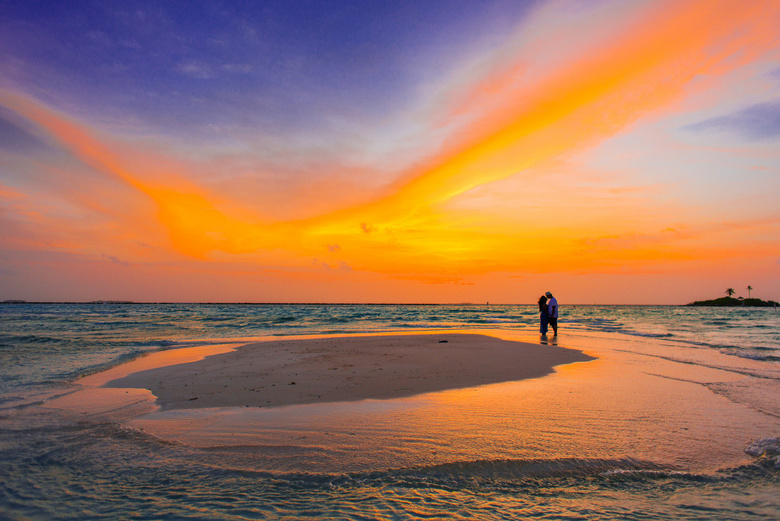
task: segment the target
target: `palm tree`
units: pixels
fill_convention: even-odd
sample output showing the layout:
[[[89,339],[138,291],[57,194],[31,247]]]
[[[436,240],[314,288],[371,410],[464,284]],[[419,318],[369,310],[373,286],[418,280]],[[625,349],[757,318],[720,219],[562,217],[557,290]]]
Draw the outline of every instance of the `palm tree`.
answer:
[[[749,292],[749,298],[751,298],[750,295],[750,293],[752,290],[753,289],[752,286],[748,285],[746,288]]]
[[[728,288],[725,292],[726,293],[728,297],[732,297],[732,296],[735,292],[736,291],[732,288]]]

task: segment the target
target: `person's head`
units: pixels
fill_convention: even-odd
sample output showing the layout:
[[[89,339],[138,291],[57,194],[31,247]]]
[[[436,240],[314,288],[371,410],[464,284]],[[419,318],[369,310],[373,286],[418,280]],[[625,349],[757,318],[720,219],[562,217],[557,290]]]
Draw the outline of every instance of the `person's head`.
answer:
[[[552,293],[548,291],[548,292],[545,293],[545,294],[547,298],[551,298],[553,297]]]
[[[542,295],[539,300],[538,303],[541,305],[547,302],[547,297],[543,295]]]

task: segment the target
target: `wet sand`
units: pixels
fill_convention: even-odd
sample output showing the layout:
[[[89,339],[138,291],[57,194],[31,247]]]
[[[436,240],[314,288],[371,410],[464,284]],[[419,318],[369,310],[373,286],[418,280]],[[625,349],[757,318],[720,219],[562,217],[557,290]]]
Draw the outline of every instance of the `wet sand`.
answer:
[[[554,346],[504,340],[484,335],[443,333],[439,334],[334,337],[260,342],[244,345],[230,352],[209,356],[201,360],[139,371],[106,383],[104,388],[147,389],[156,397],[158,405],[164,410],[239,406],[264,407],[405,397],[425,393],[540,377],[552,373],[556,366],[594,359],[580,351]]]
[[[129,431],[203,450],[222,465],[255,471],[344,473],[469,461],[526,461],[583,459],[652,469],[713,471],[752,460],[743,450],[754,441],[777,435],[780,415],[774,366],[709,350],[683,347],[656,339],[566,334],[566,349],[544,339],[534,345],[518,334],[471,332],[273,339],[241,345],[237,343],[158,352],[77,381],[77,391],[46,401],[45,407],[59,410],[88,421],[109,422]]]

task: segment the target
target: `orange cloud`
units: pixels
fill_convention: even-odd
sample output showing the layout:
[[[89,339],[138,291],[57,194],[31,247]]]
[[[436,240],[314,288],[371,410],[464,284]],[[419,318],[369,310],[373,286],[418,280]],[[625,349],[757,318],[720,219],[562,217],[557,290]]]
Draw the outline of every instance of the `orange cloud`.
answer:
[[[25,98],[3,93],[0,102],[34,121],[85,162],[148,196],[158,207],[158,220],[167,230],[175,250],[200,259],[218,252],[233,254],[267,252],[286,265],[300,265],[326,253],[330,245],[340,245],[329,253],[354,269],[430,279],[429,273],[439,273],[441,277],[499,270],[559,270],[565,266],[543,261],[551,246],[540,246],[551,230],[542,222],[513,229],[512,215],[504,216],[506,222],[474,223],[467,214],[447,207],[452,199],[476,187],[501,180],[604,140],[647,114],[654,113],[685,94],[692,79],[701,74],[721,74],[748,62],[776,44],[780,4],[773,2],[705,1],[659,3],[647,10],[640,21],[606,43],[598,51],[561,66],[536,84],[524,85],[522,61],[506,67],[504,76],[486,78],[473,90],[475,103],[468,105],[474,125],[452,140],[453,144],[418,168],[403,174],[400,183],[371,202],[307,219],[273,223],[236,212],[229,201],[220,200],[174,172],[139,174],[119,147],[102,142],[89,130]],[[688,249],[670,250],[630,241],[609,248],[609,259],[643,262],[689,258],[697,253]],[[578,267],[609,264],[603,253],[592,252],[577,237],[581,230],[555,229],[554,258],[577,258]],[[609,236],[610,221],[588,231],[595,236]]]

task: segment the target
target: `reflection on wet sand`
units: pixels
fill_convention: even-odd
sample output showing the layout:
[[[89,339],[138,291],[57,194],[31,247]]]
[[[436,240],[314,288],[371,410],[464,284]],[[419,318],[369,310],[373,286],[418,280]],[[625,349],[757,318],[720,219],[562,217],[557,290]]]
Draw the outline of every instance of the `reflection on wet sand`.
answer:
[[[219,454],[221,459],[236,467],[291,472],[345,472],[447,464],[457,461],[598,460],[604,462],[630,461],[672,469],[710,471],[750,460],[742,451],[749,441],[778,432],[779,419],[711,391],[712,384],[732,385],[752,376],[724,367],[719,353],[695,353],[701,358],[694,362],[690,352],[649,340],[622,342],[589,336],[565,336],[565,343],[583,349],[596,360],[557,366],[553,374],[525,380],[469,386],[399,398],[292,405],[275,408],[247,407],[223,407],[159,410],[124,421],[126,427]]]

